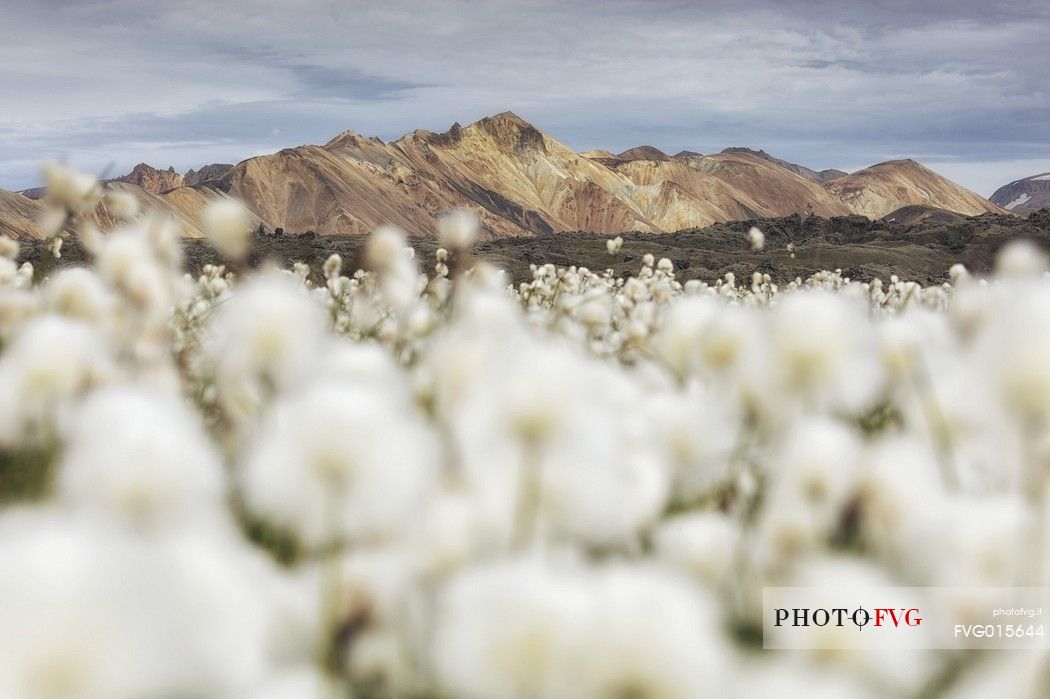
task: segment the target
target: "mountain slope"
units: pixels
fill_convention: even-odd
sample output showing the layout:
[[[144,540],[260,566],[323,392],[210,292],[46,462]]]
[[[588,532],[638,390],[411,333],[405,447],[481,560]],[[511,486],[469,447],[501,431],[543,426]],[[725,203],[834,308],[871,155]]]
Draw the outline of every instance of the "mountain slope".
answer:
[[[794,213],[827,216],[845,215],[851,212],[849,208],[819,185],[804,178],[764,158],[750,153],[733,152],[688,159],[692,166],[716,177],[731,185],[757,205],[756,216],[784,216]]]
[[[762,150],[756,150],[744,147],[731,147],[723,150],[722,154],[735,153],[745,153],[753,155],[778,165],[813,182],[821,184],[849,174],[844,171],[836,169],[828,169],[817,171],[773,156]]]
[[[234,167],[232,164],[224,164],[216,163],[202,166],[199,170],[190,169],[183,176],[183,185],[191,186],[210,181],[219,180]]]
[[[20,194],[0,189],[0,234],[12,237],[39,237],[36,224],[36,220],[40,213],[40,205],[35,201]]]
[[[455,126],[445,134],[415,131],[392,144],[421,175],[445,182],[495,214],[506,217],[524,228],[540,234],[571,230],[606,232],[625,230],[653,230],[654,226],[632,199],[632,184],[627,178],[603,165],[583,157],[513,114],[507,112],[480,120],[466,127]]]
[[[1050,208],[1050,173],[1041,173],[1012,182],[997,189],[990,197],[990,201],[1014,213],[1021,215],[1026,215],[1043,208]]]
[[[883,162],[829,182],[824,185],[828,191],[842,200],[853,212],[873,218],[879,218],[907,205],[922,205],[935,207],[966,215],[977,215],[990,212],[1002,213],[1003,209],[977,194],[950,181],[913,160],[907,159]]]

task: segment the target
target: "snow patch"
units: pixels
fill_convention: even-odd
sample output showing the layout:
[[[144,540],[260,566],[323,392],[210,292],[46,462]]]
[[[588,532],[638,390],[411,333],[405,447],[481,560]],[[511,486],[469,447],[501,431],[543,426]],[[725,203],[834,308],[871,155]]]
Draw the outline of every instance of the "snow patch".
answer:
[[[1026,193],[1023,193],[1007,204],[1004,208],[1011,210],[1015,207],[1023,204],[1031,199],[1030,195]],[[1050,179],[1050,176],[1047,177]]]
[[[1031,178],[1033,180],[1050,180],[1050,173],[1049,173]]]

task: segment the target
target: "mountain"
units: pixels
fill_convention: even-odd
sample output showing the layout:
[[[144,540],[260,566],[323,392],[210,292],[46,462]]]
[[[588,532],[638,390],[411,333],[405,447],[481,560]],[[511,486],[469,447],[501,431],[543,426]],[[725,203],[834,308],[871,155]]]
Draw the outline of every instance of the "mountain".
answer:
[[[1026,215],[1043,208],[1050,208],[1050,172],[1027,177],[1010,183],[999,188],[991,195],[990,200],[1005,209],[1017,214]]]
[[[235,166],[231,164],[209,164],[203,166],[198,170],[189,169],[183,176],[183,184],[190,186],[210,181],[216,181],[220,179]]]
[[[627,161],[638,160],[660,161],[669,159],[667,155],[655,147],[645,145],[641,145],[627,150],[616,156],[618,159]]]
[[[686,150],[671,156],[652,146],[639,146],[615,155],[608,151],[577,153],[511,112],[504,112],[465,126],[454,124],[443,134],[418,129],[390,143],[347,130],[323,145],[302,145],[230,165],[214,164],[182,175],[141,164],[109,185],[129,188],[145,208],[156,209],[184,223],[190,236],[196,236],[201,208],[216,198],[230,196],[244,200],[262,227],[297,234],[312,231],[322,235],[363,234],[382,224],[394,224],[413,234],[432,234],[439,216],[458,207],[477,211],[485,237],[545,236],[570,230],[606,234],[630,231],[664,232],[756,217],[864,215],[874,219],[914,203],[970,215],[1000,208],[911,161],[893,161],[829,180],[841,171],[814,171],[753,149],[733,148],[710,156]],[[8,226],[31,236],[32,202],[22,196],[6,203]]]
[[[176,172],[173,166],[165,170],[160,170],[145,163],[139,163],[127,174],[116,178],[111,181],[133,184],[153,194],[159,194],[183,185],[184,181],[183,176]]]
[[[35,201],[19,193],[0,190],[0,234],[12,237],[38,237],[39,235],[36,231],[36,220],[40,213],[40,205]]]
[[[721,179],[745,194],[759,205],[758,215],[769,217],[788,215],[794,213],[826,216],[849,215],[851,209],[821,186],[767,159],[750,153],[735,152],[717,154],[700,158],[689,158],[694,167]]]
[[[785,168],[813,182],[822,184],[847,175],[844,171],[836,169],[827,169],[818,171],[774,157],[763,150],[756,150],[744,147],[731,147],[723,150],[722,154],[737,153],[744,153],[756,156]]]
[[[977,215],[990,212],[1003,214],[1003,209],[977,194],[950,181],[913,160],[907,159],[883,162],[826,183],[825,188],[840,199],[856,213],[873,218],[880,218],[904,206],[916,204],[940,208],[966,215]]]

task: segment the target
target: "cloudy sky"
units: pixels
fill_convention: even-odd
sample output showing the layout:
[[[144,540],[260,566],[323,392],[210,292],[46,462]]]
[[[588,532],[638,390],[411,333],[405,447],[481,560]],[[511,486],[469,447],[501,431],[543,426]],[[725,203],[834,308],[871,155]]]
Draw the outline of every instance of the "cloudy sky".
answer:
[[[1042,0],[933,2],[872,0],[692,2],[677,0],[488,1],[220,0],[0,0],[0,188],[17,189],[36,184],[42,158],[58,158],[95,171],[123,172],[139,160],[183,170],[209,162],[228,162],[302,143],[319,143],[347,128],[389,140],[418,127],[437,131],[508,109],[574,148],[620,150],[645,142],[671,152],[685,148],[708,153],[734,144],[760,148],[811,167],[853,169],[894,157],[913,157],[985,195],[1007,181],[1050,169],[1050,4]]]

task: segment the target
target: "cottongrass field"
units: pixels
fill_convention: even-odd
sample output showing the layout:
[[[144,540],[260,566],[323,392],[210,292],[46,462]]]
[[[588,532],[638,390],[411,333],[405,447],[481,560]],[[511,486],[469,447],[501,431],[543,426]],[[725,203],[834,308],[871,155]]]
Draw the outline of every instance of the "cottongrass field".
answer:
[[[483,699],[694,699],[702,697],[1045,697],[1050,695],[1047,654],[1035,651],[761,650],[761,588],[841,582],[920,587],[1046,585],[1050,455],[1050,280],[1044,255],[1024,242],[1007,245],[988,280],[953,267],[950,285],[924,287],[897,278],[860,284],[832,271],[778,286],[766,276],[680,284],[670,261],[648,257],[630,279],[583,268],[536,267],[533,282],[509,289],[503,274],[471,259],[477,222],[464,212],[442,219],[437,259],[420,261],[392,228],[374,231],[357,272],[333,256],[321,270],[248,269],[242,264],[250,226],[243,206],[225,199],[206,209],[202,228],[230,263],[192,278],[182,272],[178,226],[138,211],[133,198],[53,165],[43,229],[58,241],[75,229],[94,262],[37,279],[11,239],[0,240],[0,696],[4,699],[109,699],[409,697]],[[83,216],[101,200],[118,225],[100,232]]]

